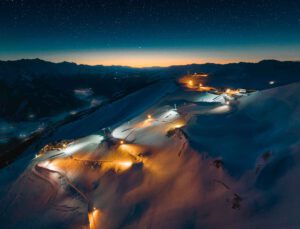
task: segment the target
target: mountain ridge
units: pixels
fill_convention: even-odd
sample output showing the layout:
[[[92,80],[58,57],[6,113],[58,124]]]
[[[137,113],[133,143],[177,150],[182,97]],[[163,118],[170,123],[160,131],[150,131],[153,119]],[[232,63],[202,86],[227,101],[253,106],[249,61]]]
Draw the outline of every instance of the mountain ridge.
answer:
[[[110,68],[117,67],[121,68],[140,69],[147,69],[158,68],[163,69],[175,67],[193,66],[218,65],[222,66],[227,65],[248,64],[270,63],[300,63],[300,60],[296,60],[294,61],[290,60],[286,60],[282,61],[283,60],[269,59],[263,59],[259,61],[255,62],[247,62],[243,61],[237,62],[224,63],[226,64],[209,62],[201,63],[195,63],[179,65],[160,66],[140,67],[136,67],[124,65],[106,65],[98,64],[94,65],[82,64],[74,62],[67,61],[55,62],[38,58],[21,58],[23,59],[11,60],[1,60],[0,58],[0,64],[3,63],[28,63],[32,62],[41,63],[48,63],[61,65],[63,64],[67,64],[80,67],[95,67],[95,68],[99,67]]]

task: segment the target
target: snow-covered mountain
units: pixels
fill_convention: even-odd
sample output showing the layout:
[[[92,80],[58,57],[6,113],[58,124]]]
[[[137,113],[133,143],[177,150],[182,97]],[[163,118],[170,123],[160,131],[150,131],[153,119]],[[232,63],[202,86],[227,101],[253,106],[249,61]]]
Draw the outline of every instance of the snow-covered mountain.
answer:
[[[299,145],[300,141],[300,112],[299,108],[300,96],[300,82],[255,92],[233,99],[229,103],[217,102],[209,103],[201,100],[202,92],[188,90],[178,85],[171,79],[157,82],[121,99],[105,105],[73,122],[63,125],[50,134],[43,136],[24,152],[20,158],[0,171],[0,194],[2,198],[0,206],[0,224],[5,228],[17,228],[21,225],[25,228],[52,228],[56,227],[71,228],[248,228],[299,228],[298,215],[300,201],[298,197],[299,188],[297,184],[300,171]],[[43,151],[37,154],[44,145],[62,139],[71,140]]]

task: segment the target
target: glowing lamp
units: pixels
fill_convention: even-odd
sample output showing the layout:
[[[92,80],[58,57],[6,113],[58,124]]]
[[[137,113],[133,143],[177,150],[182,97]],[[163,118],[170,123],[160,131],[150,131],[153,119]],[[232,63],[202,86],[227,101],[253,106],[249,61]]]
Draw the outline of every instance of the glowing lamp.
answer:
[[[173,127],[177,128],[180,128],[184,125],[178,124]]]
[[[130,168],[131,167],[133,163],[130,161],[122,161],[117,163],[121,168],[125,170],[126,169]]]

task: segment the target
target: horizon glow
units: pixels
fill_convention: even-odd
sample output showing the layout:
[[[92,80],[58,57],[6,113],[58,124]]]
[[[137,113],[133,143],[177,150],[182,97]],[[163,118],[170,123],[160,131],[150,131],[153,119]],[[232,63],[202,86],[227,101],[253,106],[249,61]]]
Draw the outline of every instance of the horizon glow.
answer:
[[[27,59],[38,58],[54,62],[68,61],[79,64],[98,65],[123,65],[135,67],[163,66],[210,62],[222,64],[234,62],[257,62],[263,59],[292,60],[300,60],[300,5],[295,0],[264,0],[259,4],[252,0],[242,2],[238,0],[229,1],[219,0],[212,1],[180,0],[162,0],[158,3],[154,1],[137,0],[125,1],[114,0],[108,1],[74,1],[71,5],[69,0],[42,1],[38,0],[26,1],[8,1],[0,1],[0,50],[0,59],[5,60]]]
[[[300,46],[297,46],[292,48],[292,47],[277,49],[271,47],[267,48],[261,47],[262,48],[252,47],[240,49],[241,48],[214,49],[196,49],[194,50],[181,48],[175,49],[155,49],[151,50],[147,49],[134,49],[106,50],[88,50],[74,51],[70,50],[62,51],[37,52],[29,53],[25,52],[15,53],[6,53],[0,52],[0,59],[5,60],[31,59],[38,58],[56,63],[66,61],[78,64],[95,65],[103,65],[107,66],[114,65],[118,65],[134,67],[151,67],[155,66],[164,67],[174,65],[178,65],[212,63],[223,64],[241,62],[258,62],[264,59],[274,59],[284,61],[299,61]]]

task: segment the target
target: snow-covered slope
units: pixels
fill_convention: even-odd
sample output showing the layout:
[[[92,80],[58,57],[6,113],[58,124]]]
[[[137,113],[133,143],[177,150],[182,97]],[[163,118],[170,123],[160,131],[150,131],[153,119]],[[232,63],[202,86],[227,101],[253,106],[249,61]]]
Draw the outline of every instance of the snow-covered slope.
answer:
[[[148,108],[156,103],[164,96],[170,93],[176,89],[175,84],[170,81],[162,81],[155,84],[149,86],[141,90],[127,96],[122,99],[101,108],[89,115],[79,120],[66,125],[57,130],[53,136],[46,141],[55,141],[55,140],[68,138],[70,139],[82,137],[91,134],[100,130],[105,127],[109,127],[110,126],[132,118],[141,113]]]
[[[194,118],[193,122],[188,127],[188,131],[193,141],[195,138],[195,143],[201,146],[202,150],[207,150],[211,155],[222,157],[235,172],[239,173],[252,167],[255,163],[256,158],[267,151],[273,151],[276,155],[281,153],[282,150],[286,150],[286,146],[291,146],[295,144],[299,141],[300,133],[298,130],[300,126],[300,112],[299,108],[300,96],[298,92],[300,89],[299,83],[289,85],[254,93],[250,96],[244,97],[232,105],[232,112],[222,115],[218,114],[214,115],[202,115]],[[219,144],[212,144],[217,141]]]
[[[232,108],[232,113],[196,116],[187,127],[187,132],[190,138],[192,146],[208,156],[222,160],[223,170],[236,180],[237,186],[242,190],[245,204],[236,216],[239,223],[233,223],[232,228],[298,228],[299,224],[297,213],[299,209],[300,200],[299,196],[300,188],[297,184],[300,174],[300,103],[300,83],[293,84],[254,93],[250,96],[241,98]]]
[[[69,123],[55,130],[55,132],[40,139],[40,141],[33,145],[23,153],[21,157],[13,164],[9,165],[8,169],[0,170],[0,178],[2,175],[2,183],[0,180],[0,186],[16,178],[26,167],[40,148],[49,143],[61,140],[62,139],[74,139],[86,136],[98,132],[103,128],[106,128],[128,120],[143,112],[148,108],[160,101],[162,97],[166,96],[177,88],[173,81],[164,80],[153,84],[112,103],[101,107],[94,112],[74,122]]]
[[[298,214],[300,203],[299,193],[300,161],[300,107],[300,83],[293,84],[254,93],[225,104],[211,103],[207,104],[195,103],[188,99],[189,93],[177,89],[172,82],[166,81],[152,86],[114,103],[87,116],[82,119],[64,126],[57,130],[53,136],[47,137],[42,141],[52,141],[62,138],[67,139],[81,137],[99,132],[101,128],[109,126],[113,129],[112,134],[115,142],[93,135],[74,142],[59,150],[50,151],[29,162],[28,158],[34,153],[34,147],[29,150],[26,157],[0,172],[1,189],[3,198],[0,204],[0,222],[6,228],[38,228],[42,227],[49,228],[59,227],[68,228],[215,228],[299,228]],[[182,100],[186,101],[175,109],[172,104]],[[17,179],[13,179],[19,174],[15,171],[23,172]],[[24,172],[19,167],[28,167]]]

